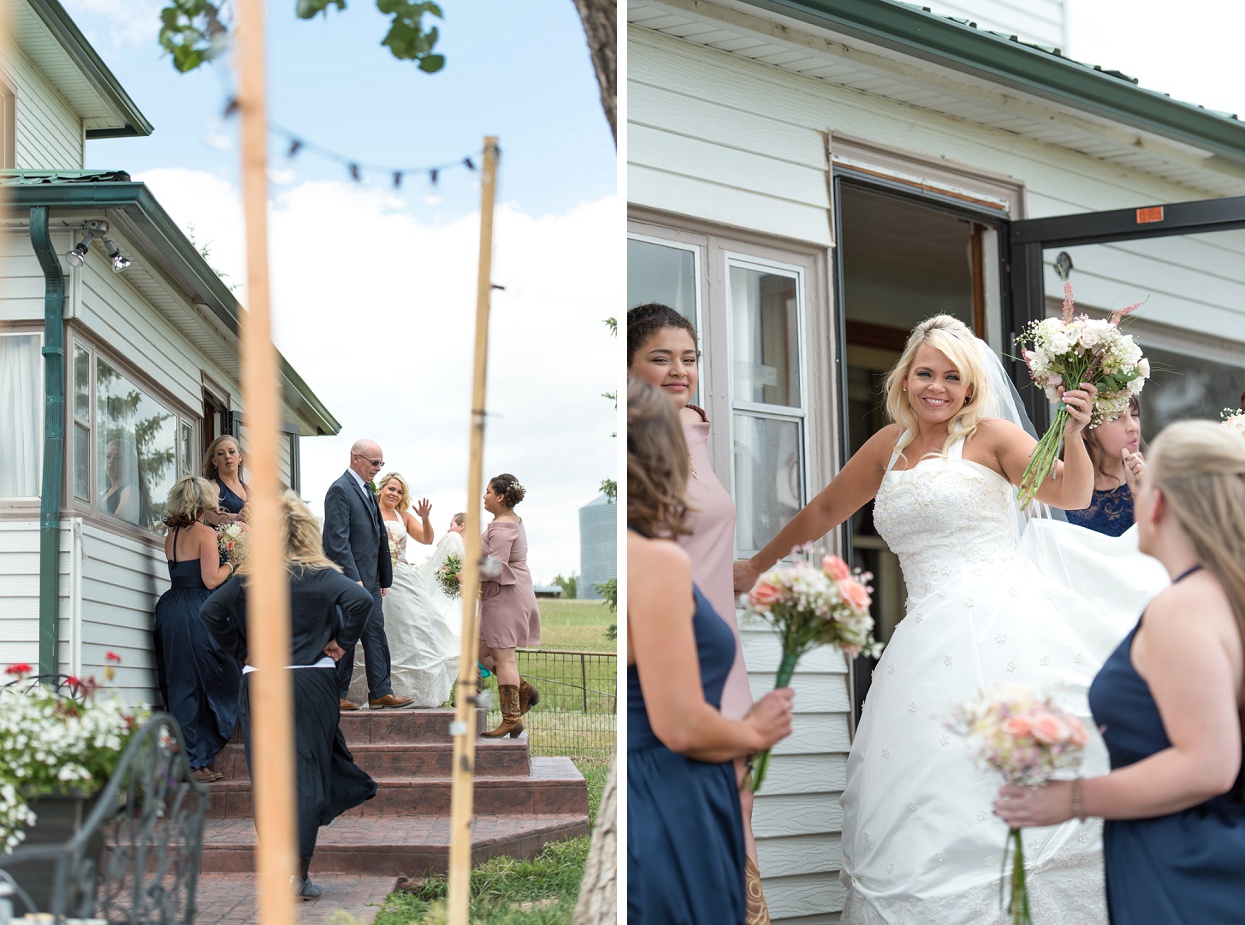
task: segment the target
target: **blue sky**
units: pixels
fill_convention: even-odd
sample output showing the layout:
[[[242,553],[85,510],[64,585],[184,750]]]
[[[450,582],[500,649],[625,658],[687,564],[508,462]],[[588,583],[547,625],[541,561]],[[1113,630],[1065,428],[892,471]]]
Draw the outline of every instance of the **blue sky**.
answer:
[[[538,582],[579,570],[578,512],[617,471],[617,411],[601,394],[617,388],[620,349],[602,319],[622,314],[623,210],[616,192],[616,155],[581,27],[572,0],[445,0],[440,46],[448,61],[442,72],[428,76],[379,45],[388,23],[371,0],[350,0],[348,10],[308,22],[293,17],[294,0],[269,0],[268,17],[269,120],[351,158],[400,168],[452,163],[480,151],[485,134],[499,135],[502,150],[492,280],[507,287],[492,298],[485,476],[513,472],[529,490],[519,512],[528,528],[530,569]],[[435,190],[424,176],[410,176],[396,192],[387,173],[352,183],[344,166],[306,153],[288,162],[285,143],[270,137],[269,244],[274,342],[342,425],[341,435],[302,440],[302,494],[318,512],[328,486],[346,467],[350,443],[363,436],[378,440],[389,465],[407,477],[416,495],[430,498],[438,535],[455,512],[465,509],[480,191],[477,177],[463,168],[444,171]],[[125,170],[149,187],[174,219],[211,250],[209,261],[247,302],[235,121],[219,118],[235,82],[226,61],[180,76],[159,50],[156,0],[61,0],[75,21],[156,129],[148,138],[89,141],[86,166]]]
[[[578,203],[613,193],[616,177],[613,143],[599,103],[596,83],[579,19],[571,0],[445,0],[439,47],[448,59],[443,71],[428,76],[379,45],[389,23],[370,0],[350,0],[347,10],[303,22],[294,16],[294,0],[274,0],[267,4],[269,120],[351,158],[396,167],[421,167],[454,162],[479,151],[484,134],[501,136],[504,161],[502,198],[533,214],[559,213]],[[64,5],[156,129],[150,138],[100,141],[87,146],[88,167],[122,167],[136,173],[150,168],[175,166],[236,177],[237,146],[223,151],[203,139],[229,134],[237,127],[218,118],[235,84],[228,62],[211,63],[190,74],[178,74],[157,44],[159,4],[145,0],[64,0]],[[478,191],[466,169],[445,170],[434,193],[443,200],[435,206],[423,200],[429,189],[426,175],[405,177],[402,185],[412,191],[412,207],[426,218],[454,218],[478,208]],[[271,138],[273,167],[294,169],[299,180],[346,177],[345,167],[306,153],[286,162],[284,141]],[[391,176],[364,177],[388,189]]]

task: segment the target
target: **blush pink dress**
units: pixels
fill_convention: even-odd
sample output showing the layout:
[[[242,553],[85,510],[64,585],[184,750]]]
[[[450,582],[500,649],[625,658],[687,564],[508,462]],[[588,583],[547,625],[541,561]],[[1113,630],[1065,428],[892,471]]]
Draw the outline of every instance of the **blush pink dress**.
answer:
[[[529,570],[526,563],[527,543],[525,532],[521,523],[493,521],[483,533],[483,554],[499,562],[501,572],[497,577],[483,581],[481,589],[480,638],[489,648],[505,648],[540,645],[540,616]]]
[[[686,523],[692,532],[679,537],[678,542],[687,552],[691,560],[694,582],[719,615],[731,629],[735,639],[736,656],[722,693],[720,713],[728,719],[741,719],[753,705],[735,615],[736,600],[733,590],[734,539],[736,511],[731,497],[717,478],[711,466],[708,450],[710,425],[702,409],[689,405],[702,419],[699,423],[683,424],[683,431],[690,453],[690,461],[698,477],[689,476],[686,500],[691,509]]]

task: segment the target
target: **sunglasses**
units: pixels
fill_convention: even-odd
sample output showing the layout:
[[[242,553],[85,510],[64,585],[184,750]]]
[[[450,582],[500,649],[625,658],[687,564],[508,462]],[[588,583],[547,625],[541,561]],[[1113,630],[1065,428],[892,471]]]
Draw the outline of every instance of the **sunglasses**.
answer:
[[[369,459],[361,454],[354,454],[354,455],[364,459],[371,465],[374,467],[380,468],[384,467],[385,464],[383,460],[375,460]]]

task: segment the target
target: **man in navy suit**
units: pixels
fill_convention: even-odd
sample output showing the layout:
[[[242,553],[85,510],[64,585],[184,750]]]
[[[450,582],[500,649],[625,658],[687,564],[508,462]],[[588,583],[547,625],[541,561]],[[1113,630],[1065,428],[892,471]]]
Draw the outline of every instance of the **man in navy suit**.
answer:
[[[361,635],[369,693],[369,709],[396,708],[412,704],[413,698],[400,698],[393,693],[390,677],[390,652],[384,628],[382,596],[393,580],[388,538],[372,481],[384,465],[383,452],[374,441],[362,439],[351,447],[350,466],[329,488],[325,498],[323,540],[326,555],[343,569],[344,574],[372,593],[373,607]],[[353,674],[354,650],[351,646],[337,663],[341,710],[357,710],[358,705],[346,699]]]

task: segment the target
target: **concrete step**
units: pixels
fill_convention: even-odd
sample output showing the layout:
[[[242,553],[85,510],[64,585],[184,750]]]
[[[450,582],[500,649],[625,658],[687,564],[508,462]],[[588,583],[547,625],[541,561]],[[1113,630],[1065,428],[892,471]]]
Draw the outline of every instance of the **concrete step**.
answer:
[[[582,814],[586,818],[588,807],[587,789],[583,777],[568,757],[531,758],[528,773],[475,777],[473,792],[474,811],[477,815]],[[435,777],[387,776],[375,777],[379,786],[375,797],[341,817],[413,816],[450,815],[452,778],[448,775]],[[250,820],[253,814],[253,793],[249,778],[219,781],[210,785],[208,819],[213,820]]]
[[[409,743],[352,739],[347,734],[347,744],[358,766],[376,779],[403,777],[417,778],[450,776],[453,765],[453,744],[447,740]],[[527,739],[522,736],[514,739],[477,739],[475,746],[475,772],[480,776],[524,775],[528,770],[528,756]],[[248,776],[244,745],[231,741],[213,760],[212,767],[228,780],[247,780]]]
[[[440,816],[415,816],[343,817],[321,829],[312,865],[313,880],[328,874],[366,874],[370,876],[416,877],[430,872],[447,873],[451,825],[448,815]],[[589,834],[586,813],[515,816],[477,815],[473,824],[472,866],[499,855],[521,858],[534,857],[547,842]],[[242,874],[254,871],[254,853],[257,842],[254,826],[250,818],[231,820],[209,819],[205,828],[201,868],[208,883],[214,874]]]

